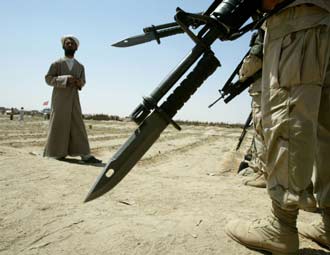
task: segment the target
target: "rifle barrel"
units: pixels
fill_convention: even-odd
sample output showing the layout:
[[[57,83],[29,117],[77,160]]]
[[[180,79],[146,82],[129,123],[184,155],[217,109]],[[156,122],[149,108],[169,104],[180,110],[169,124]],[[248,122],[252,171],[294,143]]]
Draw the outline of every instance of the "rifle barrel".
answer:
[[[145,33],[152,32],[156,30],[167,29],[165,28],[170,28],[178,26],[179,25],[175,22],[170,22],[172,23],[168,23],[155,26],[153,24],[152,26],[143,28],[143,32]]]
[[[241,144],[244,139],[245,136],[247,132],[247,128],[249,127],[252,120],[252,111],[251,111],[244,125],[243,130],[240,136],[239,141],[236,147],[236,151],[240,148]]]

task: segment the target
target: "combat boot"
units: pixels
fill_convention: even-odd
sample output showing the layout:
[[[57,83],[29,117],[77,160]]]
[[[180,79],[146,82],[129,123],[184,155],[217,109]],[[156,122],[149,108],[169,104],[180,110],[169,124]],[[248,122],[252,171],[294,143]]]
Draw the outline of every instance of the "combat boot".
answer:
[[[273,206],[272,215],[265,219],[248,222],[237,220],[228,223],[226,230],[227,235],[237,242],[253,250],[269,252],[274,255],[298,255],[299,247],[299,240],[296,225],[296,221],[298,213],[298,209],[290,211],[284,210],[282,209],[273,202]]]
[[[322,210],[322,220],[316,223],[308,224],[303,223],[299,223],[298,228],[301,235],[317,243],[322,247],[326,248],[330,250],[330,208],[329,208]]]
[[[317,204],[312,192],[308,191],[304,193],[304,194],[300,196],[299,201],[299,209],[301,209],[308,212],[317,212],[318,208],[317,209]]]
[[[247,167],[245,168],[238,173],[239,176],[251,177],[252,175],[252,178],[256,178],[257,174],[256,176],[256,173],[253,168],[249,167]]]
[[[253,180],[247,180],[244,184],[247,186],[255,187],[260,188],[266,188],[266,180],[264,174],[262,174]]]

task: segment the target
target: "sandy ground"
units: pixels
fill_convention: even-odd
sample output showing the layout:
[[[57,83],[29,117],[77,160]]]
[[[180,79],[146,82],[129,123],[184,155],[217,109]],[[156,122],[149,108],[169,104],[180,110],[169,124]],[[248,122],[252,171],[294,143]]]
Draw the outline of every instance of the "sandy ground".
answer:
[[[41,157],[46,138],[48,122],[38,118],[26,117],[25,123],[20,123],[16,120],[10,122],[8,116],[0,116],[0,254],[22,254],[26,255],[39,254],[71,254],[100,254],[104,255],[131,254],[152,255],[157,254],[213,254],[236,255],[261,254],[240,246],[226,236],[224,228],[228,221],[235,218],[252,219],[266,215],[270,209],[270,201],[265,190],[253,188],[242,185],[242,177],[235,174],[238,165],[243,153],[234,151],[241,130],[217,127],[183,126],[181,133],[171,127],[167,128],[158,141],[120,184],[101,198],[85,204],[84,199],[95,180],[102,170],[101,166],[85,166],[75,159],[69,163]],[[86,121],[92,152],[106,163],[122,143],[123,144],[135,128],[135,124],[128,122],[96,121]],[[301,237],[301,254],[330,254]],[[316,214],[302,212],[299,217],[300,221],[309,222],[320,217]],[[250,140],[248,135],[241,151],[246,149]]]

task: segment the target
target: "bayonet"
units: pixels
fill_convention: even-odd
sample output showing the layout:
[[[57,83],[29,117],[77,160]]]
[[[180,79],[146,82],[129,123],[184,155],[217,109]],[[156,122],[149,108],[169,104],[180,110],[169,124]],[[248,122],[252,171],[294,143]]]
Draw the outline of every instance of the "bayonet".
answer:
[[[177,22],[168,23],[155,26],[153,25],[149,27],[143,28],[144,34],[137,35],[121,40],[111,45],[117,47],[128,47],[137,45],[149,42],[155,40],[160,44],[160,39],[178,34],[184,33],[183,29],[179,26]],[[203,13],[197,13],[197,15],[210,16],[214,10],[223,0],[215,0],[207,10]],[[197,28],[199,25],[197,22],[190,24],[193,28]]]
[[[159,137],[168,124],[173,123],[178,129],[178,125],[171,119],[197,89],[216,69],[220,64],[211,51],[207,51],[194,69],[181,84],[168,98],[161,106],[156,108],[141,124],[110,160],[96,181],[94,185],[86,197],[85,202],[92,200],[104,194],[110,190],[121,181],[152,145]],[[214,33],[211,40],[215,40],[216,38]]]
[[[112,44],[112,46],[119,47],[128,47],[137,45],[145,43],[151,41],[156,40],[159,45],[160,43],[160,39],[166,37],[178,34],[184,33],[184,32],[177,24],[178,23],[169,23],[172,24],[176,24],[176,25],[170,28],[167,28],[157,29],[157,26],[154,26],[154,29],[148,29],[147,31],[147,28],[144,29],[145,33],[122,40],[116,43]]]

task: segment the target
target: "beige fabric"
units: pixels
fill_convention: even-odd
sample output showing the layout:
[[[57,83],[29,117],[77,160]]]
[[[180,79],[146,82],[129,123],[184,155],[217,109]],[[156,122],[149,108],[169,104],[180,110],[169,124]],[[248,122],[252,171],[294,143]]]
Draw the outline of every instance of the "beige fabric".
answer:
[[[329,113],[330,105],[330,68],[329,64],[330,50],[330,27],[323,22],[329,19],[330,14],[322,9],[305,5],[299,6],[290,8],[273,17],[267,22],[268,26],[265,41],[262,84],[262,116],[263,132],[267,149],[265,160],[269,193],[272,199],[276,201],[284,208],[294,208],[307,206],[304,202],[308,196],[307,188],[310,184],[314,162],[316,174],[314,189],[319,207],[330,207],[330,176],[329,172],[330,162],[329,152],[330,148],[330,117]],[[271,26],[280,20],[292,27],[305,27],[301,30],[295,29],[289,33],[285,26],[282,32],[279,27]],[[319,25],[315,23],[315,19],[308,19],[314,15],[320,16]],[[299,25],[300,20],[304,20],[304,26]]]
[[[291,4],[288,6],[291,7],[303,4],[313,4],[322,8],[330,12],[330,7],[329,0],[296,0]],[[284,0],[279,1],[282,2],[286,0]]]
[[[263,172],[263,165],[261,158],[264,152],[264,145],[262,141],[261,111],[261,78],[260,78],[249,86],[249,93],[252,98],[251,108],[252,112],[252,117],[254,128],[254,133],[251,146],[248,152],[252,154],[252,159],[248,163],[249,167],[253,169],[257,173]],[[239,77],[240,81],[244,81],[258,72],[262,67],[262,59],[259,57],[250,53],[243,60],[242,66],[239,71]]]
[[[48,85],[53,86],[51,113],[47,143],[44,152],[44,156],[53,157],[63,157],[68,155],[73,156],[85,155],[90,154],[90,150],[86,130],[83,122],[78,91],[76,88],[66,87],[62,80],[59,81],[59,77],[63,77],[65,75],[70,75],[85,81],[85,76],[84,67],[76,60],[71,71],[70,72],[64,59],[60,59],[52,64],[45,78]]]
[[[267,36],[271,40],[277,39],[294,32],[309,28],[314,27],[318,25],[330,25],[330,19],[329,15],[327,15],[330,11],[330,1],[323,2],[322,0],[316,0],[310,1],[304,0],[306,1],[300,1],[294,2],[295,7],[285,9],[277,14],[272,16],[266,22],[266,34],[268,30],[272,32]],[[305,5],[301,3],[311,3],[314,5]],[[296,22],[291,22],[294,20]]]
[[[242,82],[256,73],[261,69],[262,65],[262,60],[258,57],[251,54],[250,54],[244,58],[242,65],[239,71],[239,80]]]
[[[255,172],[264,172],[264,160],[263,162],[265,151],[265,145],[263,139],[262,121],[261,104],[261,78],[249,86],[249,93],[252,99],[251,105],[252,113],[252,117],[254,129],[255,135],[254,133],[251,153],[252,151],[252,158],[250,162],[249,161],[249,166],[255,170]]]

